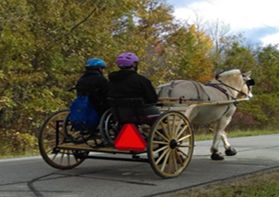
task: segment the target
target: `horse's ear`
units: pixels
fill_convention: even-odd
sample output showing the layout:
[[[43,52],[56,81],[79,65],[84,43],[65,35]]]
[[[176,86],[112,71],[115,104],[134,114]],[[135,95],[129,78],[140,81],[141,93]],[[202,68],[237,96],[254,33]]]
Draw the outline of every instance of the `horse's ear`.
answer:
[[[220,75],[220,74],[224,72],[224,70],[220,70],[220,72],[219,70],[215,76],[216,81],[219,77]]]
[[[251,76],[251,71],[249,71],[243,74],[246,76],[249,77]]]

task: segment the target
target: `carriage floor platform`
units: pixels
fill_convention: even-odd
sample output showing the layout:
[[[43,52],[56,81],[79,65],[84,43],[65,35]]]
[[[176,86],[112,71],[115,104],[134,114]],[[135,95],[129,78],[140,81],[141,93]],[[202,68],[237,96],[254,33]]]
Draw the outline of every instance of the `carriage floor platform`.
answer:
[[[84,143],[82,144],[68,143],[64,143],[59,145],[56,147],[61,149],[78,150],[82,150],[98,152],[114,153],[118,153],[131,154],[131,151],[127,151],[119,150],[113,147],[96,147],[88,145]],[[137,152],[137,154],[142,153],[144,152]]]

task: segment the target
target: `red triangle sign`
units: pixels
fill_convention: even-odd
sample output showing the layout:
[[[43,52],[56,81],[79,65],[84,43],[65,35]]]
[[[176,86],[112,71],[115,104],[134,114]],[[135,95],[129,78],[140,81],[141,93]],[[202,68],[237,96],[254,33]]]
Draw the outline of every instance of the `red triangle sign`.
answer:
[[[117,148],[119,150],[124,150],[140,152],[145,150],[146,146],[146,142],[143,137],[140,133],[136,126],[133,124],[124,124],[116,138],[114,142],[115,148]]]

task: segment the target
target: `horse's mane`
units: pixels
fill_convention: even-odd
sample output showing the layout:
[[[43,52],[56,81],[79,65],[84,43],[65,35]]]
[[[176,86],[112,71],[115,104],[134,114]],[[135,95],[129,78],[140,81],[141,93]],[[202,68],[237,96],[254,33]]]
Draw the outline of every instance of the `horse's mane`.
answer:
[[[217,74],[216,77],[218,80],[218,77],[223,76],[235,74],[241,74],[241,71],[238,69],[231,69],[233,70],[224,71]]]

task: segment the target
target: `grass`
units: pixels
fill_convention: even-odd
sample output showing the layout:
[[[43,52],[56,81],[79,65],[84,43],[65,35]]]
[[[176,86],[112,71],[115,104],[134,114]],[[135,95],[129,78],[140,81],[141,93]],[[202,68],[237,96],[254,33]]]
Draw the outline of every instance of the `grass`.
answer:
[[[250,175],[243,178],[238,178],[233,180],[214,183],[210,185],[197,187],[196,188],[192,188],[186,191],[182,191],[178,193],[167,195],[165,196],[172,197],[279,197],[279,170],[275,171],[262,173],[255,175]]]
[[[275,134],[279,134],[279,130],[252,130],[242,131],[238,130],[236,131],[231,131],[227,132],[228,139],[229,138],[237,137],[254,136],[262,135]],[[213,133],[208,133],[210,134],[195,134],[195,140],[199,141],[204,140],[209,140],[213,139]]]

